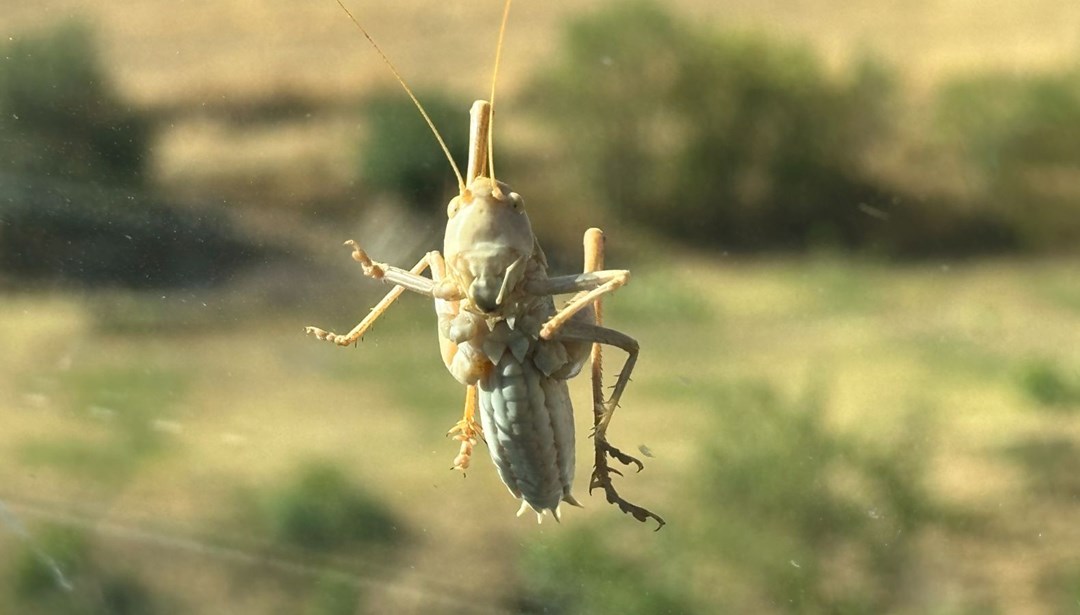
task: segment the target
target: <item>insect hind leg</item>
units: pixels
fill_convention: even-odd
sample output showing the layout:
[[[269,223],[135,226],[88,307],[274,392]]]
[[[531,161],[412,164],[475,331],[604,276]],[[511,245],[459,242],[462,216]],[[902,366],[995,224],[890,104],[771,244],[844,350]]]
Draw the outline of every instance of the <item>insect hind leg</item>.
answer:
[[[628,501],[619,495],[612,482],[612,474],[622,475],[620,471],[609,466],[609,457],[627,466],[636,465],[639,472],[644,467],[641,461],[625,453],[608,442],[606,432],[615,409],[627,384],[636,361],[639,348],[637,341],[622,333],[602,327],[602,293],[583,291],[571,300],[571,304],[591,301],[595,324],[580,323],[576,320],[569,320],[562,324],[556,335],[564,339],[575,338],[592,342],[591,357],[591,372],[594,424],[593,432],[594,446],[594,470],[590,480],[590,492],[598,488],[603,489],[608,502],[616,505],[624,512],[643,522],[651,518],[658,523],[657,530],[665,524],[664,519],[652,512]],[[603,373],[602,344],[613,345],[627,352],[628,358],[619,375],[610,399],[605,400],[602,378]],[[590,228],[584,235],[584,273],[591,273],[602,270],[604,266],[604,234],[600,229]]]

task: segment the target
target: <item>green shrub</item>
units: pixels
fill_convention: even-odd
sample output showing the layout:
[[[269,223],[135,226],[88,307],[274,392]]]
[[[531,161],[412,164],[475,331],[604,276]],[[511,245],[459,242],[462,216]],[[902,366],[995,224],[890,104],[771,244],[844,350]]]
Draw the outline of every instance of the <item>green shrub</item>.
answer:
[[[529,96],[553,131],[572,141],[574,163],[580,168],[580,184],[592,190],[600,203],[619,215],[666,234],[703,245],[726,249],[803,248],[823,243],[848,246],[864,242],[868,218],[857,206],[880,199],[881,191],[861,163],[869,148],[888,133],[892,78],[885,68],[867,61],[846,77],[832,78],[804,47],[778,44],[755,35],[718,34],[698,29],[669,15],[658,4],[639,1],[619,4],[570,24],[558,59],[539,77]]]
[[[717,411],[717,424],[703,450],[697,487],[706,516],[693,527],[696,554],[713,565],[724,586],[706,588],[718,603],[733,612],[878,613],[926,609],[920,598],[930,591],[913,585],[923,581],[922,539],[930,532],[950,531],[966,519],[938,502],[926,487],[933,448],[923,413],[912,413],[901,432],[891,434],[888,446],[830,426],[823,396],[812,393],[788,402],[765,385],[738,384],[707,387]]]
[[[1068,437],[1034,436],[1019,441],[1004,448],[1003,452],[1006,458],[1019,466],[1025,472],[1028,488],[1036,495],[1046,498],[1056,498],[1065,503],[1075,503],[1080,497],[1080,475],[1075,471],[1080,465],[1080,445],[1073,439]]]
[[[329,550],[341,547],[368,547],[378,545],[393,545],[403,538],[401,523],[386,507],[355,485],[338,468],[324,464],[313,464],[303,468],[284,486],[266,498],[263,508],[265,519],[273,535],[282,542],[310,550]]]
[[[138,578],[127,574],[113,572],[104,558],[96,554],[93,543],[84,532],[67,527],[53,526],[38,533],[14,554],[14,564],[10,586],[21,613],[59,615],[150,615],[159,611],[157,599]]]
[[[688,388],[715,409],[715,423],[707,431],[690,481],[683,486],[688,499],[681,508],[668,512],[669,525],[642,544],[619,536],[612,528],[584,529],[561,540],[530,546],[522,562],[522,593],[517,607],[526,612],[563,613],[681,613],[701,610],[722,613],[864,613],[923,612],[939,606],[925,601],[935,588],[925,588],[923,549],[927,535],[943,536],[970,519],[940,504],[927,488],[933,446],[922,413],[911,415],[904,430],[892,436],[887,446],[830,427],[822,398],[814,394],[789,402],[764,385],[701,383]]]
[[[789,404],[765,386],[739,387],[716,391],[721,424],[699,467],[704,469],[700,490],[705,508],[713,512],[701,530],[709,538],[700,546],[716,556],[738,590],[733,608],[744,611],[746,604],[768,604],[773,612],[817,613],[850,612],[890,612],[911,605],[911,582],[919,575],[918,536],[945,516],[924,486],[928,459],[924,435],[916,419],[909,432],[897,434],[890,449],[864,445],[859,440],[828,428],[823,401],[813,395]]]
[[[356,584],[337,576],[324,575],[318,579],[312,596],[309,600],[306,612],[309,615],[353,615],[358,612],[358,604],[361,598],[360,591]]]
[[[685,584],[668,582],[655,561],[641,561],[618,552],[615,542],[603,528],[586,528],[574,531],[550,543],[535,542],[525,553],[521,564],[522,590],[514,611],[523,613],[621,615],[664,613],[690,614],[696,612]]]
[[[1027,395],[1043,407],[1065,409],[1074,405],[1080,407],[1080,383],[1073,383],[1059,367],[1049,360],[1041,360],[1031,362],[1025,366],[1021,376],[1020,385]]]
[[[0,270],[31,282],[61,282],[78,285],[135,288],[157,288],[183,286],[207,286],[224,281],[243,268],[280,256],[280,251],[256,243],[220,212],[203,209],[176,207],[142,193],[91,182],[77,184],[22,176],[11,181],[0,181]]]
[[[1,49],[0,75],[0,271],[26,280],[146,288],[213,284],[270,252],[243,236],[226,217],[217,212],[176,207],[142,191],[151,127],[148,117],[124,103],[111,84],[88,26],[71,21],[43,33],[15,37]]]
[[[1033,76],[998,75],[994,74],[956,80],[942,89],[937,102],[937,131],[947,147],[952,149],[970,168],[973,201],[990,215],[1000,216],[1015,230],[1021,247],[1035,252],[1080,247],[1080,68],[1065,72]]]
[[[445,156],[431,131],[410,99],[402,92],[395,90],[373,96],[364,106],[369,133],[362,147],[361,177],[372,190],[394,196],[410,207],[426,213],[442,209],[457,189],[456,180]],[[463,174],[468,140],[469,105],[433,92],[420,92],[418,97],[440,132]]]
[[[149,121],[122,101],[112,87],[89,28],[79,22],[67,22],[49,31],[16,37],[1,50],[5,60],[0,63],[0,158],[6,171],[19,175],[46,176],[56,179],[101,181],[106,183],[135,184],[142,182],[149,140]]]

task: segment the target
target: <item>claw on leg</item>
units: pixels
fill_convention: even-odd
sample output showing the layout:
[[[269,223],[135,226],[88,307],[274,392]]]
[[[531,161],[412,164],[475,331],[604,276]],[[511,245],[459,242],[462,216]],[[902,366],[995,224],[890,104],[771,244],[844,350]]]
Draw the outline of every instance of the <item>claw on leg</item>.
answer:
[[[601,405],[603,410],[597,410],[598,422],[594,427],[590,436],[594,438],[599,453],[599,449],[603,449],[606,454],[626,466],[634,465],[637,466],[637,472],[641,472],[644,468],[644,464],[637,458],[623,452],[608,442],[606,436],[607,427],[614,409],[609,402]],[[613,468],[609,468],[610,471],[621,475],[621,472]]]
[[[385,274],[385,270],[380,264],[373,262],[354,240],[350,239],[343,243],[347,247],[352,248],[352,258],[362,266],[364,275],[376,279],[381,279]]]
[[[312,326],[308,326],[304,329],[306,334],[312,335],[318,339],[330,342],[342,346],[347,346],[354,342],[347,336],[338,334]]]
[[[477,390],[474,384],[467,387],[464,413],[463,418],[448,431],[447,436],[451,436],[455,440],[461,443],[458,455],[454,459],[452,468],[464,472],[469,466],[474,446],[483,436],[481,426],[474,420],[477,403]]]
[[[657,530],[663,527],[666,523],[663,518],[649,510],[631,503],[619,495],[612,482],[611,473],[622,475],[618,470],[608,465],[608,456],[625,465],[637,465],[639,472],[643,467],[641,461],[625,453],[608,443],[603,433],[598,430],[594,435],[595,455],[594,470],[590,480],[589,489],[590,493],[595,489],[603,489],[607,502],[617,505],[621,511],[632,516],[639,521],[645,522],[651,519],[658,523]]]

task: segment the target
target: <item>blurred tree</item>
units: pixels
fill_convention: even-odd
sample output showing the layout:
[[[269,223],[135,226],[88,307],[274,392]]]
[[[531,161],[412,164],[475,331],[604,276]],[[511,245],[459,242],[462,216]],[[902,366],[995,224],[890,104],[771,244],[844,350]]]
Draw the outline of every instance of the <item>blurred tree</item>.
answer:
[[[375,545],[397,545],[404,537],[402,524],[390,510],[348,479],[338,468],[328,464],[314,463],[303,467],[285,484],[265,498],[263,508],[264,519],[272,533],[281,541],[307,549],[326,550],[341,547],[369,547]]]
[[[1080,248],[1080,71],[1079,67],[1063,73],[1032,76],[992,75],[961,79],[947,85],[939,95],[937,114],[938,128],[947,147],[954,148],[972,170],[972,197],[977,205],[1003,217],[1015,229],[1024,248],[1039,251]]]
[[[372,190],[395,196],[412,209],[426,213],[442,209],[452,194],[456,194],[456,181],[445,157],[431,131],[408,96],[396,89],[372,97],[365,105],[368,134],[362,146],[361,176]],[[426,111],[439,130],[462,172],[468,140],[468,105],[434,92],[422,92],[417,94]]]
[[[865,220],[857,205],[877,197],[878,189],[861,164],[870,147],[888,132],[892,77],[881,65],[865,62],[847,80],[831,78],[805,48],[776,44],[754,35],[715,35],[679,21],[653,2],[620,3],[569,25],[559,59],[537,79],[532,95],[542,116],[561,134],[573,139],[576,160],[581,162],[582,183],[607,207],[656,230],[705,245],[734,249],[769,247],[802,248],[818,243],[857,244]]]
[[[141,193],[91,182],[77,184],[36,177],[12,176],[0,172],[0,269],[36,282],[68,281],[90,286],[117,286],[133,288],[154,288],[184,286],[207,286],[222,282],[243,266],[281,254],[272,248],[254,243],[219,210],[175,207]]]
[[[271,251],[251,243],[220,212],[177,207],[147,195],[143,186],[152,125],[148,117],[124,103],[110,82],[89,27],[74,20],[37,34],[14,37],[4,48],[0,65],[0,269],[28,279],[77,281],[84,284],[149,288],[183,285],[208,285],[219,281],[256,258],[269,256]]]
[[[692,199],[695,209],[682,219],[682,233],[737,248],[750,248],[763,245],[804,248],[820,243],[850,247],[861,243],[867,220],[858,205],[878,199],[878,190],[861,163],[887,125],[884,112],[890,91],[888,74],[881,67],[866,63],[848,85],[831,80],[807,49],[780,46],[754,37],[715,37],[698,49],[685,71],[678,101],[687,120],[687,145],[678,164],[684,169],[682,183],[674,194]]]
[[[50,176],[56,179],[81,180],[132,185],[143,181],[150,125],[147,119],[120,100],[108,79],[89,27],[77,21],[71,21],[39,34],[15,37],[3,50],[4,61],[0,63],[0,158],[6,171],[21,174]]]

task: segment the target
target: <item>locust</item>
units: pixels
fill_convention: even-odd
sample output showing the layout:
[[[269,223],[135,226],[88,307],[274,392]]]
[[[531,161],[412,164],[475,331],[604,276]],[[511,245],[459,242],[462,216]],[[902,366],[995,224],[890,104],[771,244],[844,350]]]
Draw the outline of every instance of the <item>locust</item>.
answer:
[[[643,470],[642,462],[609,443],[607,430],[626,388],[639,354],[639,343],[627,334],[602,326],[602,298],[628,283],[630,271],[604,269],[604,232],[594,227],[584,233],[584,266],[581,274],[549,276],[547,259],[531,227],[522,196],[495,177],[493,143],[495,84],[511,1],[505,2],[498,40],[490,101],[477,100],[470,110],[470,138],[467,173],[462,176],[442,138],[423,106],[376,42],[341,0],[337,0],[413,101],[445,153],[458,182],[458,194],[448,202],[443,251],[430,251],[409,270],[373,260],[354,240],[345,242],[365,276],[394,286],[358,325],[344,335],[308,325],[305,333],[343,347],[355,345],[406,290],[434,300],[441,357],[448,371],[466,390],[463,416],[447,434],[460,443],[452,468],[464,471],[469,467],[474,448],[483,439],[500,478],[512,495],[521,500],[518,516],[531,509],[540,523],[548,512],[560,521],[562,504],[581,506],[572,491],[575,468],[575,426],[567,381],[591,365],[594,456],[589,491],[602,490],[607,501],[638,520],[666,524],[662,517],[621,497],[613,484],[613,475],[623,475],[610,461]],[[623,350],[627,357],[607,398],[602,383],[602,348],[605,344]],[[555,297],[572,294],[569,300],[557,307]]]

